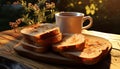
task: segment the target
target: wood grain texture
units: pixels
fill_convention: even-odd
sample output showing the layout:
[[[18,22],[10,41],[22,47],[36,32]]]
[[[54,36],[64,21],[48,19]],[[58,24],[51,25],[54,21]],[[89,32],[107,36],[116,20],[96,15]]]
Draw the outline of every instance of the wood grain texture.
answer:
[[[117,37],[120,37],[120,35],[105,33],[99,32],[99,33],[95,31],[85,31],[82,33],[91,34],[89,35],[94,35],[102,37],[106,37],[104,36],[108,37],[105,39],[107,39],[112,43],[112,47],[113,47],[111,51],[111,53],[112,54],[108,55],[107,59],[106,57],[104,62],[102,61],[99,63],[95,65],[89,66],[73,66],[75,67],[69,66],[56,64],[52,64],[40,61],[39,62],[34,60],[29,59],[25,57],[23,57],[19,55],[15,51],[13,48],[13,47],[18,46],[20,41],[22,38],[21,34],[19,33],[14,33],[14,31],[12,30],[8,30],[6,31],[0,32],[0,56],[4,56],[5,57],[16,61],[24,64],[34,69],[77,69],[79,68],[86,69],[90,68],[88,69],[97,69],[95,68],[100,69],[119,69],[120,67],[120,54],[119,56],[120,52],[120,38]],[[113,36],[108,38],[109,37],[106,36]]]

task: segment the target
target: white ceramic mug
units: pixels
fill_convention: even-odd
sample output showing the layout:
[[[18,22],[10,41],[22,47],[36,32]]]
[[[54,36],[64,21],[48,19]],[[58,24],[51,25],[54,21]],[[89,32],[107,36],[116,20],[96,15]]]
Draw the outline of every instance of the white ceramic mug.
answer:
[[[60,12],[55,14],[56,24],[59,26],[62,33],[81,33],[82,29],[87,29],[91,27],[93,22],[93,20],[91,16],[84,16],[84,13],[74,12]],[[83,24],[85,20],[89,20],[89,24],[83,27]]]

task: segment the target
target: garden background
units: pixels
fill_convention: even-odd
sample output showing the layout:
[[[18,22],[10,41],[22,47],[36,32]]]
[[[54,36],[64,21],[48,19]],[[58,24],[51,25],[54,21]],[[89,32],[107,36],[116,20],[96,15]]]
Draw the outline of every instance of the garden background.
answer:
[[[21,19],[22,19],[22,24],[21,22],[19,26],[30,25],[36,23],[43,23],[47,22],[51,23],[55,23],[55,19],[54,15],[56,12],[65,11],[72,11],[85,13],[85,15],[89,15],[93,17],[94,22],[92,27],[89,29],[93,30],[102,31],[102,32],[115,33],[120,34],[120,4],[120,0],[0,0],[0,31],[9,30],[7,29],[12,29],[10,25],[9,24],[10,22],[15,23],[16,23],[16,20]],[[89,21],[86,21],[86,25],[87,23]]]

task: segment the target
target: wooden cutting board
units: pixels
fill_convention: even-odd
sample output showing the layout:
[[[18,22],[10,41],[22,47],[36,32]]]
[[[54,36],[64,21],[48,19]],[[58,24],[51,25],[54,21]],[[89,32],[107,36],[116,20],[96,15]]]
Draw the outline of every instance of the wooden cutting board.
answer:
[[[76,61],[72,59],[69,59],[60,55],[57,53],[51,52],[51,51],[43,53],[37,53],[33,51],[25,49],[23,47],[20,41],[19,44],[16,46],[14,48],[17,53],[25,57],[39,61],[43,61],[44,62],[57,64],[68,65],[84,65],[80,62]],[[107,42],[105,43],[110,45],[109,46],[107,54],[104,56],[108,55],[110,50],[111,50],[112,47],[110,42],[106,39],[99,37],[91,35],[89,35],[83,34],[86,36],[84,37],[90,40],[94,41]],[[102,57],[101,56],[101,60],[103,57],[105,56]]]

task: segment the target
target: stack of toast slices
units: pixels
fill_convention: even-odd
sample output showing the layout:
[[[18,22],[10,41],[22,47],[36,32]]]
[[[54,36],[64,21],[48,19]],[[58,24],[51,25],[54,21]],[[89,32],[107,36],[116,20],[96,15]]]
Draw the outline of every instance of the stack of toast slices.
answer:
[[[21,31],[21,33],[24,39],[23,38],[22,44],[23,48],[37,53],[42,53],[50,51],[57,53],[62,56],[70,59],[75,59],[73,60],[78,61],[84,64],[91,65],[95,64],[100,61],[103,57],[104,56],[108,53],[111,47],[111,44],[103,41],[88,39],[87,38],[84,34],[76,34],[78,33],[74,34],[64,33],[65,34],[61,33],[61,32],[58,26],[54,24],[46,23],[42,24],[38,24],[32,25],[28,27],[23,28]]]

